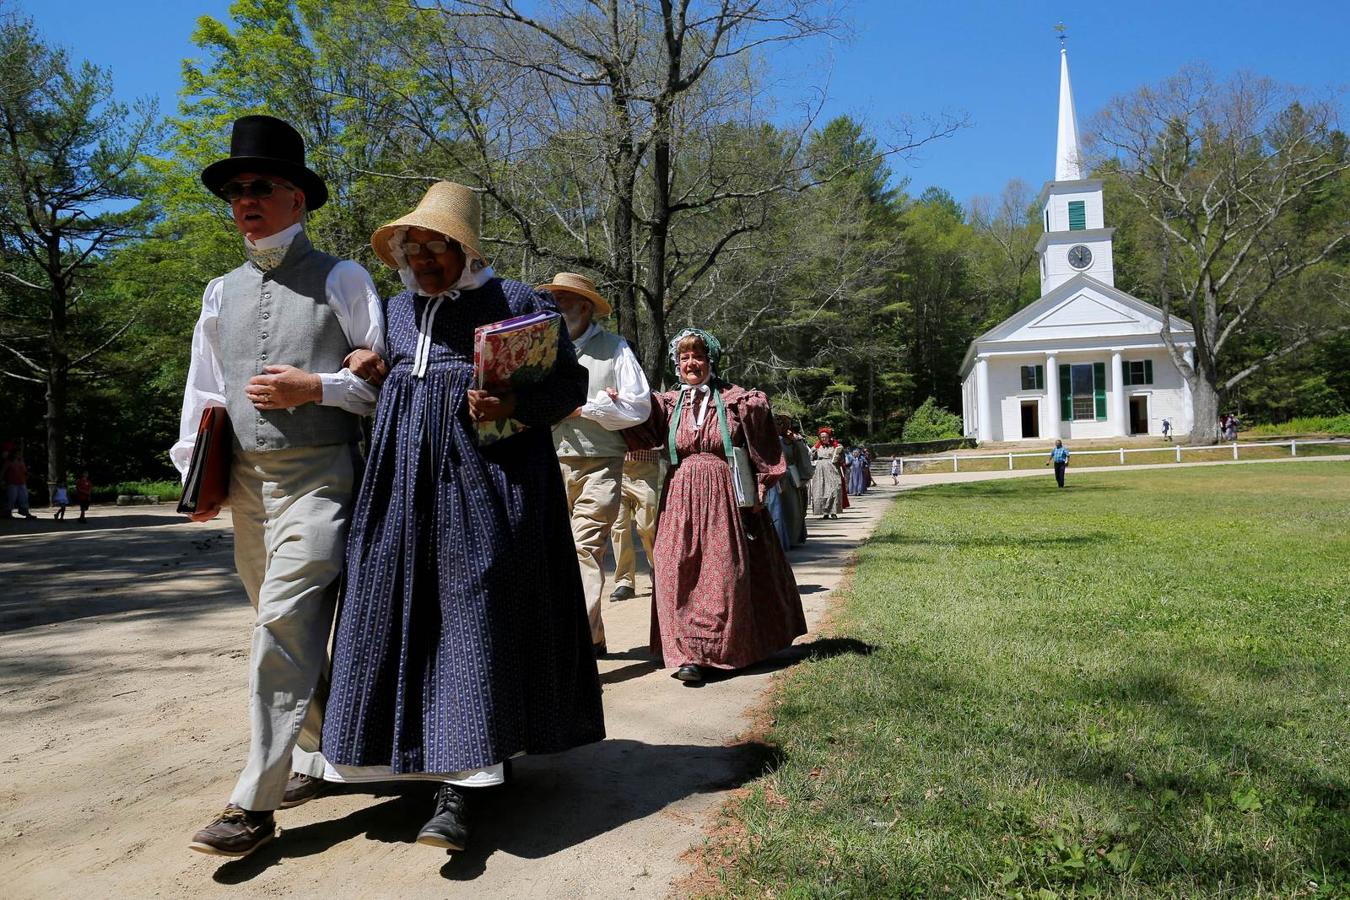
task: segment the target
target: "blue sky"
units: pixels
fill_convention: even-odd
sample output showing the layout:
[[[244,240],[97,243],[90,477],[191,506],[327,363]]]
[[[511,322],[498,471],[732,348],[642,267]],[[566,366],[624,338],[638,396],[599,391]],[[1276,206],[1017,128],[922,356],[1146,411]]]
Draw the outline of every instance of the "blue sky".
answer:
[[[1317,92],[1350,88],[1350,64],[1344,41],[1350,33],[1350,4],[1342,0],[1311,0],[1279,4],[1249,0],[1138,1],[1126,4],[1046,2],[1039,0],[959,0],[908,3],[897,0],[853,0],[844,10],[853,34],[848,39],[777,53],[769,61],[782,116],[788,116],[809,87],[829,85],[825,116],[847,113],[861,119],[882,136],[904,115],[964,113],[973,126],[925,150],[911,163],[896,162],[896,174],[910,179],[912,194],[937,184],[961,199],[996,194],[1010,178],[1019,177],[1036,187],[1052,175],[1058,63],[1053,24],[1062,20],[1068,25],[1070,64],[1080,122],[1086,122],[1113,96],[1167,76],[1186,63],[1205,62],[1221,74],[1246,69]],[[189,39],[198,15],[226,16],[228,0],[60,0],[18,0],[18,9],[33,17],[47,38],[112,71],[119,96],[157,95],[165,112],[175,109],[182,59],[195,53]],[[1341,92],[1342,127],[1348,127],[1346,95]]]

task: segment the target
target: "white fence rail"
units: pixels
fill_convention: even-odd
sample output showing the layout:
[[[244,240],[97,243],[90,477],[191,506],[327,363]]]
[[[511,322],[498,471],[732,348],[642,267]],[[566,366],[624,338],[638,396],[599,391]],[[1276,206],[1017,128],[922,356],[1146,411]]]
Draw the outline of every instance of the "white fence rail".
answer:
[[[1169,457],[1166,461],[1180,463],[1184,461],[1184,454],[1202,451],[1231,450],[1232,460],[1239,460],[1241,451],[1259,448],[1288,447],[1290,457],[1297,457],[1299,448],[1317,445],[1344,445],[1350,451],[1350,438],[1240,443],[1236,442],[1201,446],[1193,446],[1177,444],[1163,447],[1127,448],[1096,450],[1071,450],[1071,456],[1075,459],[1088,456],[1103,456],[1116,457],[1119,465],[1127,465],[1126,454],[1165,454]],[[899,458],[900,474],[904,475],[906,464],[914,469],[945,465],[949,460],[952,472],[959,472],[961,463],[976,460],[1007,460],[1008,470],[1014,469],[1016,459],[1049,459],[1049,450],[1023,453],[973,454],[932,455],[921,457]],[[889,472],[889,461],[882,459],[873,464],[874,471]]]

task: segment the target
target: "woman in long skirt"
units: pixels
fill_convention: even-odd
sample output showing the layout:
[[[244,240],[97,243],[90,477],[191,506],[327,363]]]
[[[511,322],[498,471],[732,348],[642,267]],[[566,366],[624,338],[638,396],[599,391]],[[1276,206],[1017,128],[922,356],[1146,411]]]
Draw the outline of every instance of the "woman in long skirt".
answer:
[[[715,377],[721,346],[710,333],[686,328],[671,343],[671,354],[682,383],[679,389],[654,396],[651,419],[624,434],[634,450],[660,446],[673,463],[663,490],[655,548],[652,649],[682,682],[697,683],[704,679],[706,669],[736,669],[751,665],[790,645],[806,628],[799,591],[763,501],[766,490],[784,476],[786,467],[767,398],[760,392],[743,389]],[[758,504],[749,508],[739,508],[726,446],[746,449],[753,468]]]
[[[376,231],[371,244],[384,262],[398,270],[409,289],[385,302],[390,370],[378,401],[367,465],[349,533],[346,580],[336,625],[331,690],[325,715],[323,754],[341,772],[425,777],[442,782],[433,816],[418,834],[418,843],[463,850],[468,831],[461,787],[501,783],[506,761],[521,753],[551,753],[604,738],[599,682],[562,482],[548,429],[584,401],[588,375],[576,360],[565,329],[559,329],[556,365],[541,381],[503,394],[474,390],[474,328],[526,313],[555,310],[551,298],[522,283],[496,278],[482,260],[478,236],[480,213],[476,193],[445,181],[433,186],[413,213]],[[529,430],[480,447],[476,423],[511,417]]]
[[[846,499],[842,472],[844,448],[834,439],[832,429],[823,425],[819,430],[817,442],[810,451],[814,467],[810,485],[811,512],[824,518],[836,518],[843,508]]]

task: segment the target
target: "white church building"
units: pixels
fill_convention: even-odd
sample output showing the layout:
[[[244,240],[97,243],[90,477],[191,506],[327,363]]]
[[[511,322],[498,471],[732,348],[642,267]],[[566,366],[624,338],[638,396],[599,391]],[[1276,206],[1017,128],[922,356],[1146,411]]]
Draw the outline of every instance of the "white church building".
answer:
[[[1070,84],[1066,50],[1061,46],[1059,110],[1055,179],[1045,184],[1037,204],[1043,207],[1044,233],[1035,247],[1040,258],[1041,297],[973,341],[961,366],[964,433],[982,442],[1033,439],[1076,439],[1162,433],[1163,419],[1169,420],[1176,435],[1189,433],[1193,419],[1190,391],[1161,339],[1163,311],[1114,287],[1111,228],[1105,226],[1102,180],[1082,178],[1077,126]],[[1195,346],[1192,326],[1174,316],[1170,319],[1174,342],[1183,349]]]

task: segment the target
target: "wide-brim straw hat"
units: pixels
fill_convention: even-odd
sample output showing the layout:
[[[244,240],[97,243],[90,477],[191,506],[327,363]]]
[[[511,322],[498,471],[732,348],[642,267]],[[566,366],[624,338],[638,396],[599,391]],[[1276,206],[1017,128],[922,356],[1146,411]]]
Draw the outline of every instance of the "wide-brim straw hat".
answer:
[[[536,285],[537,290],[547,290],[553,293],[565,292],[575,294],[591,301],[595,306],[595,314],[602,317],[609,315],[612,311],[612,305],[596,291],[594,283],[591,279],[579,274],[567,272],[557,272],[550,282]]]
[[[412,212],[377,229],[372,236],[371,244],[378,257],[389,267],[397,269],[399,266],[390,246],[390,239],[402,229],[415,227],[435,231],[448,237],[460,244],[468,255],[484,260],[480,242],[481,218],[481,205],[478,195],[471,189],[458,183],[442,181],[432,185]]]

